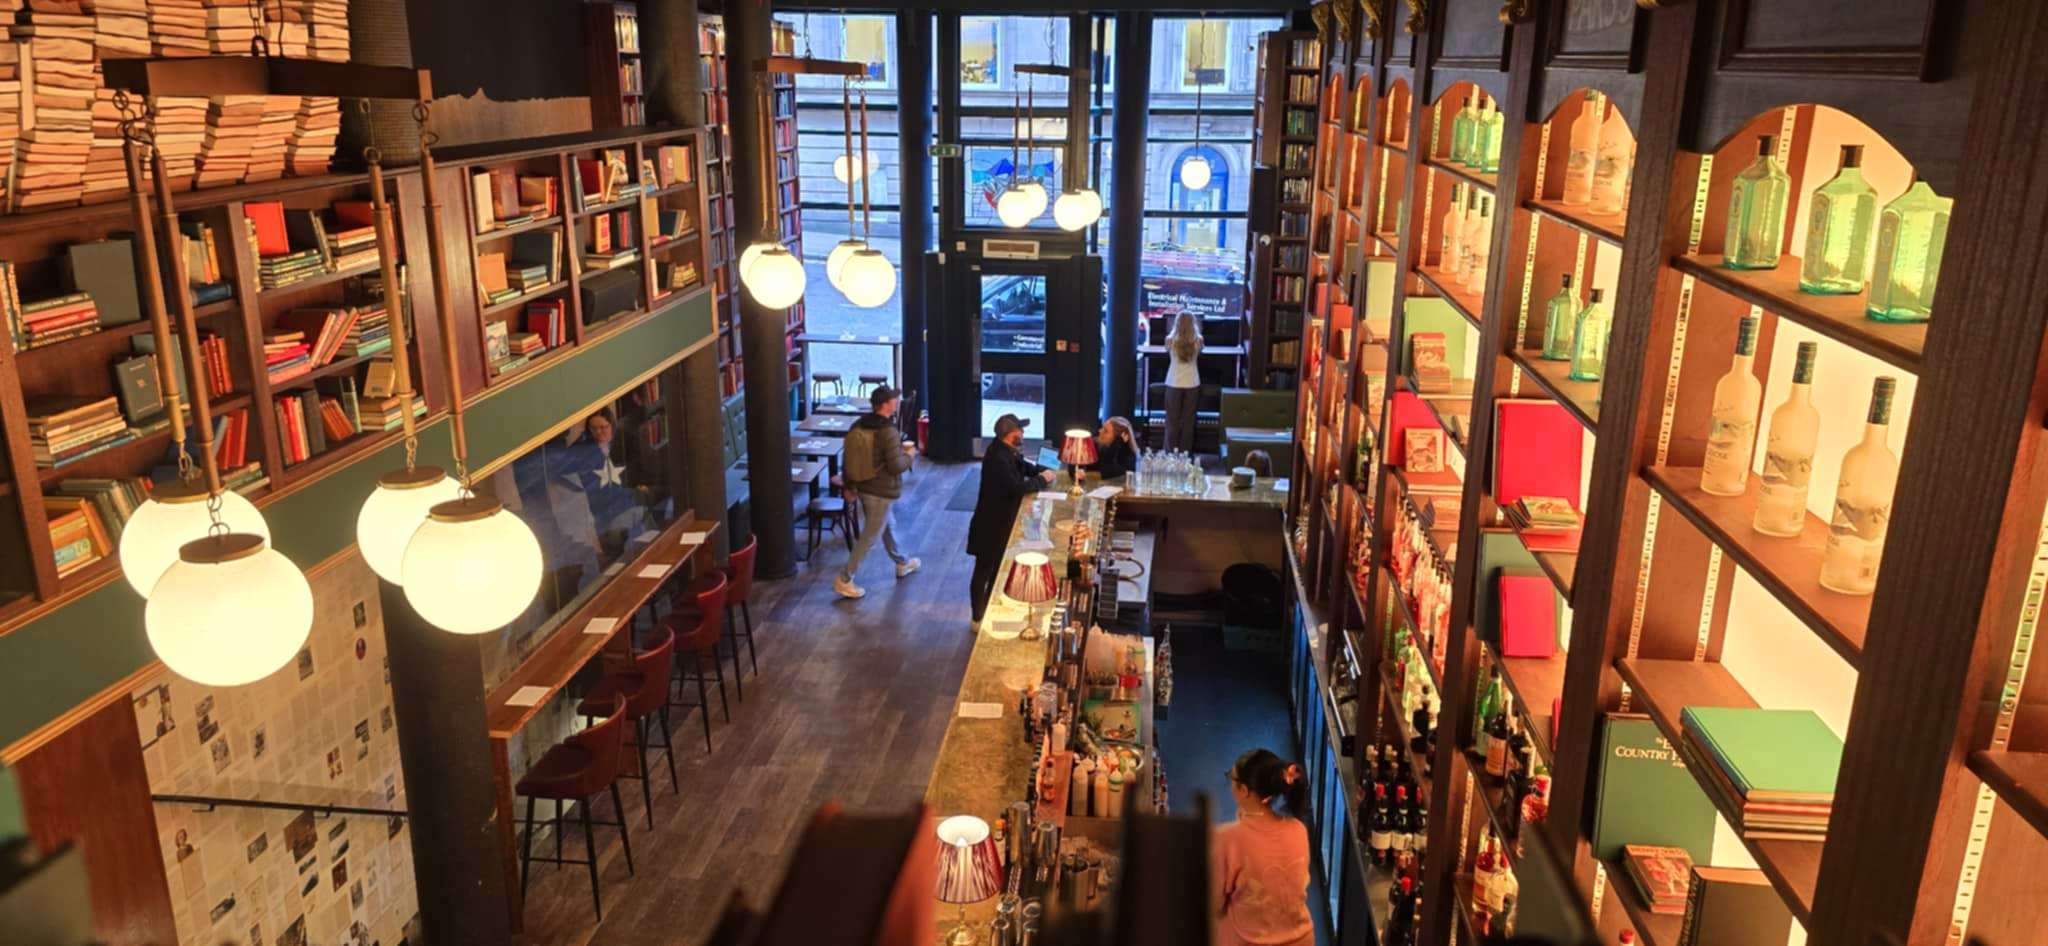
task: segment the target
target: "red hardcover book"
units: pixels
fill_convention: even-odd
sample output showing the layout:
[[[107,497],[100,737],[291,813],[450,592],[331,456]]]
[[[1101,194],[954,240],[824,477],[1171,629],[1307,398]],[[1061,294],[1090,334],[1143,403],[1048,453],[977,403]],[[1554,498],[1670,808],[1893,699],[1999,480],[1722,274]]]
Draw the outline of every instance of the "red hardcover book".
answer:
[[[578,159],[576,163],[582,195],[582,199],[585,204],[606,201],[608,192],[605,184],[607,167],[605,161],[594,159]]]
[[[1547,659],[1554,656],[1556,644],[1556,619],[1555,590],[1545,575],[1504,573],[1497,578],[1500,597],[1500,645],[1503,656]]]
[[[1497,400],[1494,432],[1493,499],[1504,507],[1526,496],[1560,497],[1579,509],[1583,501],[1580,486],[1583,467],[1584,429],[1562,406],[1546,398]],[[1570,548],[1575,548],[1577,536],[1573,534]]]
[[[281,202],[260,202],[249,202],[244,205],[245,214],[255,225],[256,248],[259,256],[269,256],[282,255],[291,252],[285,221],[285,208]]]
[[[374,206],[367,200],[335,201],[332,207],[339,228],[345,230],[366,227],[374,227]]]
[[[598,254],[605,254],[610,252],[612,245],[612,219],[610,214],[591,217],[592,252]]]
[[[1403,390],[1394,393],[1386,460],[1391,465],[1406,468],[1406,431],[1412,428],[1439,430],[1435,415],[1421,399],[1411,392]]]
[[[58,315],[43,318],[27,323],[27,329],[31,337],[48,334],[82,325],[97,325],[99,316],[97,309],[88,304],[82,308],[74,308],[60,311]]]

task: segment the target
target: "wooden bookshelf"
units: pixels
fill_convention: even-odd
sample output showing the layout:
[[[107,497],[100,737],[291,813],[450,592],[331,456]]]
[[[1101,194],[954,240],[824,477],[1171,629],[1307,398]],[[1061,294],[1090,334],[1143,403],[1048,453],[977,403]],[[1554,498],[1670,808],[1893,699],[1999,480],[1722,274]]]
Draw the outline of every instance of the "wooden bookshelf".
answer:
[[[730,182],[732,146],[729,127],[728,81],[722,17],[707,12],[699,17],[700,87],[704,98],[706,158],[703,182],[706,210],[703,220],[707,235],[708,279],[714,297],[713,315],[722,391],[727,398],[738,394],[745,384],[739,321],[739,290],[734,269],[740,250],[733,221],[736,209]]]
[[[643,126],[647,123],[646,95],[637,5],[625,0],[596,0],[585,5],[586,31],[589,48],[589,72],[592,127],[602,129]]]
[[[1315,301],[1310,289],[1318,268],[1327,269],[1327,263],[1313,263],[1314,245],[1318,214],[1329,211],[1318,198],[1318,141],[1331,115],[1329,102],[1319,102],[1323,60],[1321,43],[1314,31],[1293,30],[1262,34],[1257,47],[1252,152],[1255,199],[1248,219],[1247,262],[1249,303],[1241,348],[1246,360],[1246,384],[1256,389],[1273,386],[1275,371],[1293,372],[1296,359],[1274,359],[1273,344],[1299,334]]]

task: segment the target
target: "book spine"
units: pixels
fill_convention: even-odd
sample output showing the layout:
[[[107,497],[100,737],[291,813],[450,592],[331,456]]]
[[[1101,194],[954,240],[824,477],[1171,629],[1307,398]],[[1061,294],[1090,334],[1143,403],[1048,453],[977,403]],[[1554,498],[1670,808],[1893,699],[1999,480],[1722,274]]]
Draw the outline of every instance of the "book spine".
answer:
[[[1700,916],[1704,906],[1704,889],[1707,883],[1695,874],[1689,883],[1680,933],[1678,946],[1696,946]]]

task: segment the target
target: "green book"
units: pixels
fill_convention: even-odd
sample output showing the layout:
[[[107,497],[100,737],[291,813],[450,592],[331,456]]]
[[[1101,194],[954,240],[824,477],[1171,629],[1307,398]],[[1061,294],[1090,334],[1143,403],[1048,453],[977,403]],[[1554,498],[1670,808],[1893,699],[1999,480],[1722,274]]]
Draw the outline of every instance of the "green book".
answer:
[[[1788,942],[1792,918],[1784,901],[1762,872],[1754,869],[1721,868],[1694,866],[1678,946],[1750,946]]]
[[[1779,710],[1721,707],[1685,707],[1681,713],[1683,725],[1723,769],[1736,790],[1748,801],[1831,801],[1842,754],[1842,741],[1811,710]]]
[[[1609,714],[1603,723],[1597,802],[1592,838],[1594,857],[1609,861],[1620,860],[1628,844],[1683,847],[1697,863],[1711,860],[1717,811],[1675,749],[1647,716],[1636,714]]]

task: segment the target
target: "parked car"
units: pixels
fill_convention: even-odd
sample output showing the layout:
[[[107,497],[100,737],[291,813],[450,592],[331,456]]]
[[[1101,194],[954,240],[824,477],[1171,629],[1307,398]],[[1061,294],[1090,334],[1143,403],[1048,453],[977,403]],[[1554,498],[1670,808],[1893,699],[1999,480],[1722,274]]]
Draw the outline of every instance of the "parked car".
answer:
[[[1042,352],[1045,348],[1046,316],[1045,279],[1041,276],[1005,275],[985,278],[982,285],[981,322],[981,350],[991,352]]]

